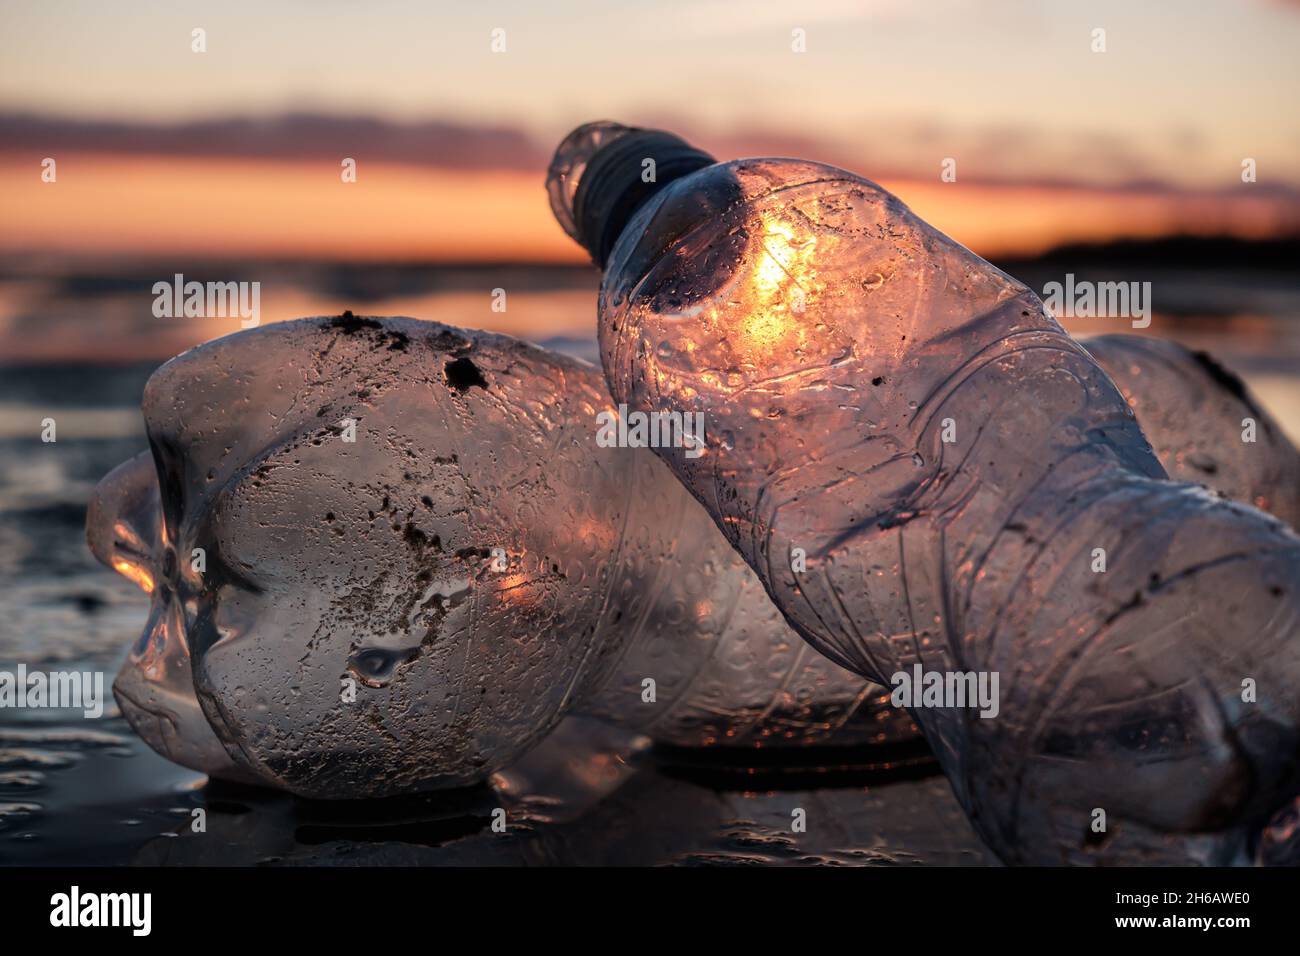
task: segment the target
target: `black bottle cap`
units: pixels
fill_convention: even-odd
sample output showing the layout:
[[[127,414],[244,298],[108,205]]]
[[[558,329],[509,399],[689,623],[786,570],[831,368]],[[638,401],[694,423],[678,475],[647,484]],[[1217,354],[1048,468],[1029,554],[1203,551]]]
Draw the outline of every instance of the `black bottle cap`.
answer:
[[[583,172],[574,195],[573,216],[580,243],[589,251],[595,263],[603,269],[618,238],[637,209],[671,182],[716,162],[712,156],[692,146],[673,134],[658,130],[634,129],[596,151]],[[646,159],[654,159],[654,181],[646,182],[644,176]]]

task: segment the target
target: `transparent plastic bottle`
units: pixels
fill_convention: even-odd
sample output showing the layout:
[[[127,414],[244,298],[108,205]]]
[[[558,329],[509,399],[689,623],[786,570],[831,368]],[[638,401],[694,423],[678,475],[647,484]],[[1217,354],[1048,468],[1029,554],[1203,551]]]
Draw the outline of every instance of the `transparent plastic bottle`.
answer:
[[[681,612],[645,617],[615,672],[575,708],[612,723],[656,734],[662,741],[688,746],[770,746],[904,742],[917,731],[894,710],[882,710],[884,697],[793,640],[749,569],[728,550],[718,557],[717,531],[647,450],[627,448],[624,464],[649,473],[644,485],[653,487],[650,510],[680,516],[676,527],[660,526],[660,543],[682,555],[701,553],[725,566],[712,595],[735,593],[731,618],[716,638],[725,652],[709,661],[700,658],[713,647],[707,633],[692,635],[669,622]],[[179,571],[168,558],[153,453],[145,452],[111,472],[100,484],[90,504],[87,526],[91,549],[106,564],[140,584],[153,597],[151,618],[116,682],[115,691],[129,720],[154,748],[177,763],[223,778],[255,782],[256,775],[233,761],[207,722],[195,696],[183,610],[166,581]],[[1281,501],[1277,475],[1293,474],[1297,452],[1240,387],[1206,407],[1191,435],[1180,414],[1188,398],[1182,385],[1213,366],[1217,381],[1237,381],[1209,358],[1134,336],[1110,336],[1087,343],[1136,406],[1161,425],[1146,430],[1160,448],[1183,449],[1196,440],[1199,454],[1169,453],[1171,470],[1216,479],[1218,493],[1245,500]],[[1240,460],[1257,468],[1224,468],[1205,474],[1205,462],[1229,458],[1201,438],[1207,433],[1226,441],[1245,410],[1259,417],[1269,454]],[[640,674],[663,673],[665,657],[681,673],[693,670],[688,688],[678,692],[679,705],[662,709],[646,708],[641,700]],[[664,599],[671,602],[696,572],[687,562],[669,560],[664,569]],[[767,655],[784,686],[784,693],[765,687],[751,654]],[[556,363],[588,390],[599,387],[596,371],[557,358]],[[744,656],[744,666],[720,672],[716,662]],[[678,547],[661,537],[665,531],[681,543]],[[533,730],[524,728],[521,739],[533,740]],[[278,637],[291,647],[292,634]],[[743,579],[737,590],[731,576]]]
[[[846,170],[795,159],[739,159],[645,182],[646,159],[684,150],[665,134],[600,126],[576,129],[558,148],[548,184],[558,219],[605,270],[599,297],[599,340],[607,384],[615,400],[635,410],[704,414],[707,453],[657,450],[759,576],[788,621],[816,648],[862,675],[885,684],[894,674],[999,675],[997,716],[960,706],[919,706],[913,711],[969,816],[991,848],[1009,863],[1234,862],[1259,856],[1270,819],[1284,820],[1300,787],[1300,539],[1274,517],[1169,480],[1119,391],[1086,350],[1064,332],[1034,293],[918,219],[896,197]],[[794,570],[791,554],[806,553],[806,571]]]
[[[1300,454],[1280,426],[1236,374],[1212,356],[1169,341],[1128,334],[1110,334],[1086,339],[1081,343],[1111,377],[1138,418],[1143,431],[1169,475],[1178,480],[1199,483],[1218,494],[1272,513],[1294,529],[1300,526]]]
[[[609,407],[597,368],[500,336],[455,330],[435,323],[347,316],[270,325],[218,340],[180,355],[151,376],[142,405],[152,449],[115,470],[99,485],[88,514],[88,536],[93,553],[152,593],[149,622],[114,686],[132,726],[165,757],[215,776],[251,779],[314,798],[352,798],[474,783],[520,756],[567,712],[596,716],[681,747],[798,747],[809,744],[861,745],[919,738],[911,717],[888,706],[888,694],[818,655],[788,629],[750,571],[648,448],[600,447],[598,413]]]

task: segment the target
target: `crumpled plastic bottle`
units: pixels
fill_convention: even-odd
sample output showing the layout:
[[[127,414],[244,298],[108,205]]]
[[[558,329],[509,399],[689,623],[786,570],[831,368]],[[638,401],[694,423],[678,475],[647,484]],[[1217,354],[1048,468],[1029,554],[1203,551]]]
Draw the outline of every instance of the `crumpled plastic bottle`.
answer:
[[[708,452],[693,458],[672,447],[657,450],[756,572],[790,623],[823,654],[882,684],[898,674],[1001,678],[996,718],[963,706],[919,706],[913,711],[975,827],[1003,861],[1019,863],[1236,862],[1260,857],[1271,819],[1284,820],[1300,787],[1300,538],[1272,516],[1169,480],[1115,384],[1029,290],[914,216],[896,197],[846,170],[796,159],[696,160],[679,177],[664,176],[655,156],[680,157],[690,148],[667,134],[600,126],[575,130],[558,149],[548,184],[558,219],[605,270],[599,297],[599,338],[606,381],[615,400],[641,412],[703,413]],[[807,555],[806,572],[793,568],[795,548]]]
[[[658,541],[681,556],[702,554],[723,566],[710,597],[734,602],[730,620],[713,638],[724,652],[704,660],[712,645],[708,625],[698,635],[683,633],[680,611],[648,616],[625,652],[619,669],[574,708],[613,723],[655,733],[663,741],[688,746],[785,746],[807,743],[855,744],[907,741],[918,733],[896,710],[883,710],[883,693],[810,652],[786,629],[750,570],[728,550],[718,554],[718,532],[647,450],[630,449],[619,453],[623,466],[650,473],[639,487],[653,488],[650,509],[679,518],[676,527],[662,526]],[[154,599],[149,623],[114,684],[117,697],[136,730],[159,752],[181,764],[222,778],[256,782],[257,775],[231,758],[207,722],[194,691],[183,607],[166,581],[177,576],[179,557],[167,546],[153,455],[147,451],[116,469],[100,483],[90,504],[87,527],[91,549],[104,563],[140,584]],[[1098,352],[1115,376],[1128,376],[1130,401],[1174,430],[1179,427],[1178,409],[1183,395],[1166,387],[1150,368],[1150,345],[1136,336],[1112,336]],[[679,671],[696,670],[673,717],[643,705],[639,675],[664,672],[663,659],[672,661]],[[1276,497],[1269,473],[1223,469],[1218,490],[1231,497]],[[1176,348],[1160,348],[1157,368],[1179,383],[1210,360]],[[664,596],[671,602],[691,582],[695,565],[670,558],[655,572],[664,578]],[[1264,413],[1255,410],[1274,442],[1271,456],[1260,461],[1295,460],[1295,451]],[[558,367],[589,392],[601,387],[596,370],[555,358]],[[1206,422],[1217,435],[1241,417],[1237,404],[1224,401],[1210,410],[1218,416]],[[784,690],[765,688],[752,656],[757,652],[776,665]],[[259,635],[259,640],[281,640],[291,649],[294,634]],[[1181,448],[1188,438],[1170,434],[1168,445]],[[744,667],[718,667],[741,654]],[[1189,456],[1175,455],[1171,464],[1176,470]],[[265,338],[252,332],[247,348]],[[372,352],[377,366],[389,358]],[[591,426],[578,420],[575,431]],[[1236,477],[1240,486],[1222,483]]]
[[[1251,504],[1274,515],[1293,528],[1300,527],[1300,453],[1281,427],[1236,374],[1213,357],[1166,340],[1128,334],[1109,334],[1086,339],[1081,343],[1111,377],[1134,412],[1157,457],[1173,479],[1199,483],[1221,496]]]
[[[859,745],[917,738],[911,718],[888,705],[887,693],[816,654],[790,631],[757,582],[697,506],[647,449],[599,446],[597,413],[609,407],[597,368],[504,337],[456,330],[435,323],[347,316],[263,326],[206,344],[167,362],[147,383],[143,408],[152,450],[114,470],[98,487],[87,517],[91,551],[152,593],[151,617],[113,687],[132,726],[164,757],[216,776],[260,782],[317,798],[352,798],[474,783],[517,758],[568,712],[597,716],[682,747],[797,747],[807,744]]]

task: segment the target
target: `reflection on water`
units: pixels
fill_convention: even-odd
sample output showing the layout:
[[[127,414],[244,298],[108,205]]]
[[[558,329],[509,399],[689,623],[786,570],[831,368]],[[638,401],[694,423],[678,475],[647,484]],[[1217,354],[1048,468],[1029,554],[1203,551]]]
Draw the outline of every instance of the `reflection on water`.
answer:
[[[189,282],[259,282],[259,324],[343,313],[410,316],[535,339],[590,339],[594,334],[598,274],[591,268],[568,266],[493,266],[452,268],[421,265],[384,267],[372,264],[352,267],[229,261],[193,263],[189,265],[133,264],[79,268],[63,263],[6,263],[0,258],[0,355],[9,361],[106,362],[161,361],[205,341],[241,330],[240,316],[156,318],[152,286],[181,272]]]
[[[19,784],[16,771],[0,772],[0,860],[7,864],[274,865],[894,865],[909,864],[978,865],[992,862],[961,813],[944,779],[936,774],[868,787],[831,785],[814,790],[717,790],[673,769],[636,739],[572,718],[522,762],[481,788],[367,803],[312,803],[269,791],[213,783],[168,764],[132,738],[120,717],[105,722],[112,731],[76,732],[58,729],[0,732],[0,766],[24,767],[33,779]],[[795,832],[796,815],[806,822],[806,831]]]

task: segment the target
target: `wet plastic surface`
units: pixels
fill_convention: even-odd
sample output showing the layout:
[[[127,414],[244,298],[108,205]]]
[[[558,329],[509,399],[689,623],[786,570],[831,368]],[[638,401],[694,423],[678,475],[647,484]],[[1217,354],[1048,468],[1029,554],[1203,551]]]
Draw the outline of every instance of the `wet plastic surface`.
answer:
[[[659,452],[755,570],[794,626],[819,650],[876,681],[918,663],[927,671],[999,673],[1001,714],[986,721],[968,709],[932,708],[916,715],[978,831],[1006,862],[1237,862],[1254,858],[1271,815],[1285,813],[1296,792],[1300,713],[1300,539],[1271,516],[1168,480],[1123,397],[1086,351],[1066,335],[1032,292],[914,217],[894,196],[845,171],[797,160],[743,160],[712,167],[671,184],[636,214],[612,254],[599,300],[602,360],[613,397],[639,411],[704,412],[709,453],[692,459],[672,449]],[[796,547],[809,557],[806,575],[791,570]],[[1104,834],[1092,828],[1098,809],[1109,819]],[[1258,697],[1243,700],[1247,680],[1258,682]],[[1106,557],[1105,572],[1094,571],[1098,548]]]
[[[150,455],[141,456],[104,479],[90,508],[89,539],[101,560],[151,590],[151,620],[115,684],[132,725],[160,752],[195,769],[330,800],[475,784],[520,756],[568,711],[601,717],[679,747],[774,747],[884,743],[918,736],[909,716],[887,705],[886,695],[816,654],[789,631],[750,573],[691,500],[646,449],[599,447],[596,413],[605,407],[597,370],[513,340],[409,320],[348,318],[290,322],[233,336],[184,354],[153,375],[146,390],[145,418],[162,477],[161,523]],[[190,689],[190,658],[199,702]]]
[[[589,720],[565,720],[534,754],[496,776],[496,786],[410,799],[321,804],[263,790],[213,785],[153,754],[131,731],[110,704],[103,720],[90,722],[56,711],[5,711],[0,717],[0,864],[115,863],[314,865],[327,863],[568,862],[735,864],[982,864],[990,861],[933,764],[920,753],[882,748],[853,752],[820,765],[744,766],[744,761],[699,760],[679,750],[647,751],[644,739]],[[7,663],[114,670],[141,632],[147,603],[133,583],[95,564],[84,544],[82,508],[96,479],[145,443],[143,435],[73,440],[5,456],[3,550],[7,573],[5,651]],[[1143,393],[1150,375],[1134,374],[1131,397],[1142,416],[1159,407],[1167,392]],[[487,822],[496,807],[508,809],[507,833],[494,833]],[[791,832],[791,811],[798,806],[809,810],[806,833]],[[193,832],[194,809],[206,810],[207,834]],[[119,401],[135,405],[144,372]],[[1123,349],[1125,370],[1146,366],[1131,350]],[[1131,389],[1111,363],[1105,363],[1127,396]],[[1146,430],[1160,448],[1157,428]],[[1177,424],[1176,413],[1159,418]]]

